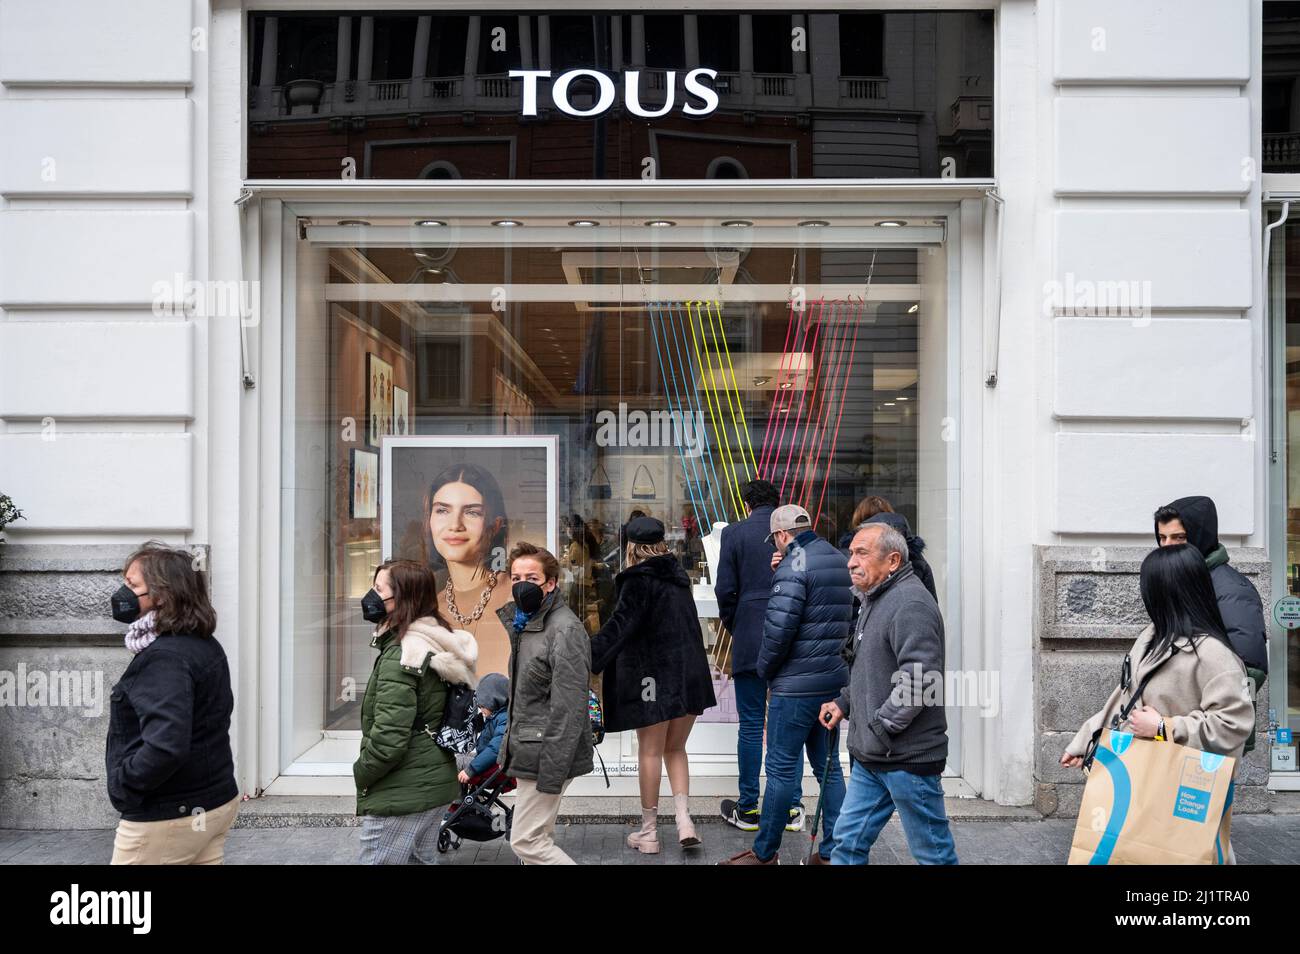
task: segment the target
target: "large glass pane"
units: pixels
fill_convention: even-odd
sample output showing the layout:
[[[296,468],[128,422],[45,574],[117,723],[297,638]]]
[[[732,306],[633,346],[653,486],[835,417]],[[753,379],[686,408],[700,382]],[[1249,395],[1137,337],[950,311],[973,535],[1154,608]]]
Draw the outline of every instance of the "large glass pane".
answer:
[[[721,526],[745,516],[739,488],[758,475],[813,513],[819,534],[845,546],[857,504],[870,494],[886,497],[924,539],[947,619],[957,618],[953,569],[956,488],[949,394],[950,337],[943,223],[933,218],[885,219],[847,205],[728,204],[447,206],[437,219],[379,214],[361,221],[313,218],[298,245],[294,358],[286,509],[286,632],[291,638],[287,758],[318,764],[347,756],[373,654],[357,603],[385,554],[426,561],[439,577],[442,610],[480,641],[480,673],[506,670],[507,640],[494,610],[509,599],[503,554],[520,539],[552,548],[561,561],[563,597],[592,634],[609,618],[623,561],[623,526],[639,511],[664,521],[669,544],[692,581],[720,702],[692,743],[734,755],[734,702],[729,692],[730,637],[718,624],[710,568]]]

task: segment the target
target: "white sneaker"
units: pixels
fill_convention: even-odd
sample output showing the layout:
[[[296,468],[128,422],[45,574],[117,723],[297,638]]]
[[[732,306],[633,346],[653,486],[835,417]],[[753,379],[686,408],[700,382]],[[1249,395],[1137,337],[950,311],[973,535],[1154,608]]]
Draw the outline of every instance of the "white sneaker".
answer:
[[[789,832],[799,832],[803,831],[805,823],[805,813],[802,806],[795,806],[790,809],[790,818],[784,829]]]

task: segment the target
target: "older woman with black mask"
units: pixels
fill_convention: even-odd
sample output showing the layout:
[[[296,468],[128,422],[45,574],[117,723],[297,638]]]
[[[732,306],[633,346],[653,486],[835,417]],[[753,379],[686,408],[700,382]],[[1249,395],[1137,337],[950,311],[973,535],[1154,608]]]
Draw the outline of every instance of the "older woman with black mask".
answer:
[[[229,735],[233,697],[226,655],[214,635],[217,619],[193,553],[150,542],[127,558],[123,573],[124,582],[111,598],[113,619],[129,625],[124,641],[134,656],[112,691],[106,755],[109,799],[122,816],[115,835],[112,864],[222,864],[226,836],[240,804]]]

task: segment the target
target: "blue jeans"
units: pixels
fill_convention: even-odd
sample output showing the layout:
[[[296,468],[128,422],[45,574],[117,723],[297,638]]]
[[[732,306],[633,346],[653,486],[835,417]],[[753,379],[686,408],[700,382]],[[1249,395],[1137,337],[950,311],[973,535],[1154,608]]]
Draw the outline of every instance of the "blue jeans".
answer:
[[[739,787],[738,810],[743,811],[757,810],[760,796],[759,780],[763,754],[763,736],[767,706],[767,682],[752,672],[733,676],[734,690],[739,721],[737,740]],[[792,804],[799,804],[802,800],[801,776],[795,789]]]
[[[833,741],[838,743],[838,733],[829,732],[818,720],[821,706],[834,696],[800,697],[773,695],[769,701],[766,766],[766,782],[759,828],[753,847],[754,854],[761,860],[768,860],[778,851],[794,793],[800,784],[803,750],[820,784]],[[845,782],[837,753],[831,760],[826,783],[820,793],[823,831],[819,850],[824,858],[830,858],[835,845],[834,832],[845,795]]]
[[[868,768],[854,759],[852,763],[848,790],[835,832],[835,848],[830,862],[837,865],[868,864],[870,849],[893,813],[897,808],[912,855],[919,864],[957,864],[955,848],[944,807],[940,776],[921,776],[904,770],[880,771]]]

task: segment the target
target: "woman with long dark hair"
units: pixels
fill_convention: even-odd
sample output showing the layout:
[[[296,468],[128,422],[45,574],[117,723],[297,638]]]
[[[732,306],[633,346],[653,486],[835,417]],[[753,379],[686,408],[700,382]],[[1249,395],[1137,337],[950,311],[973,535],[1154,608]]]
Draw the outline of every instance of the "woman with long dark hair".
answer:
[[[229,732],[234,697],[226,655],[214,635],[217,618],[208,596],[206,581],[192,553],[151,541],[129,556],[123,568],[123,585],[111,596],[112,618],[129,625],[124,642],[134,655],[112,692],[106,755],[108,792],[113,805],[122,815],[115,837],[112,864],[222,864],[226,835],[238,811],[240,795],[234,774]]]
[[[478,669],[482,672],[506,672],[509,658],[509,637],[496,614],[511,599],[509,586],[501,584],[507,580],[506,545],[509,523],[501,489],[495,477],[482,466],[460,462],[443,470],[432,480],[424,500],[424,551],[427,563],[439,576],[438,606],[443,616],[472,635],[478,646]]]
[[[390,560],[377,567],[372,588],[361,601],[363,618],[377,625],[371,645],[379,650],[361,706],[362,750],[352,769],[357,790],[357,814],[362,816],[360,841],[362,864],[407,864],[413,858],[424,864],[437,863],[436,838],[443,810],[460,795],[454,756],[435,742],[451,684],[475,686],[476,645],[468,632],[453,630],[439,612],[436,582],[428,567],[411,560]]]
[[[1140,704],[1132,709],[1126,728],[1140,738],[1169,740],[1200,750],[1240,760],[1244,744],[1254,729],[1252,690],[1241,661],[1229,645],[1209,572],[1202,555],[1193,547],[1183,544],[1155,549],[1143,561],[1140,577],[1141,596],[1151,622],[1140,634],[1126,658],[1120,685],[1113,691],[1105,706],[1082,726],[1062,755],[1061,764],[1080,768],[1095,735],[1141,690]],[[1230,804],[1221,824],[1221,846],[1226,864],[1235,861],[1226,836],[1230,818]]]

